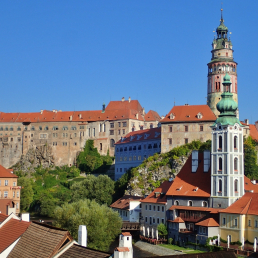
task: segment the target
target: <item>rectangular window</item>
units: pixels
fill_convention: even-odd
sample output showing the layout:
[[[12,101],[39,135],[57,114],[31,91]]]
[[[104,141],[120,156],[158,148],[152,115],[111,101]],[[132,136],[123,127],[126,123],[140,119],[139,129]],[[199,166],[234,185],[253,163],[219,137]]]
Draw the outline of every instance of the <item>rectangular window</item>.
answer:
[[[5,186],[8,186],[8,180],[5,180]]]
[[[203,131],[203,125],[200,125],[200,131]]]
[[[185,126],[185,132],[188,132],[188,126]]]
[[[19,191],[17,191],[17,198],[19,198]]]
[[[160,206],[157,206],[157,211],[160,211]]]
[[[145,208],[146,211],[148,206],[148,205],[146,203]]]
[[[153,224],[155,224],[155,218],[153,218]]]
[[[57,146],[57,142],[53,142],[53,146]]]
[[[119,136],[121,132],[120,133],[121,130],[119,128],[118,133]]]
[[[63,146],[67,146],[67,142],[63,142],[62,144]]]
[[[80,129],[84,129],[84,126],[82,125],[81,124]]]
[[[159,218],[157,218],[157,224],[159,224]]]
[[[121,122],[118,122],[118,126],[121,127]]]
[[[13,182],[13,186],[16,186],[16,182]]]
[[[146,216],[145,218],[145,222],[147,223],[148,222],[148,218]]]
[[[162,224],[164,224],[164,218],[162,218],[161,221]]]
[[[248,226],[251,227],[251,220],[248,220]]]
[[[123,134],[125,134],[125,129],[123,129]]]
[[[122,123],[124,128],[125,127],[127,126],[127,122],[124,122]]]
[[[235,219],[234,222],[234,226],[237,227],[237,219]]]
[[[13,197],[15,197],[15,191],[13,191]]]
[[[223,218],[223,225],[227,224],[226,223],[226,218]]]
[[[149,206],[149,210],[152,210],[152,208],[150,204]]]
[[[153,210],[156,211],[156,207],[157,206],[153,205]]]
[[[152,225],[152,217],[150,217],[150,225]]]
[[[169,145],[172,145],[172,138],[169,138]]]
[[[166,211],[165,210],[163,205],[162,208],[162,212]]]
[[[110,128],[114,128],[114,123],[110,123]]]
[[[257,228],[258,226],[258,221],[256,219],[255,221],[255,228]]]
[[[16,209],[19,209],[19,203],[16,203]]]
[[[42,139],[46,139],[47,138],[47,134],[40,134],[40,138]]]
[[[185,144],[189,143],[188,142],[188,138],[185,138]]]
[[[4,198],[7,198],[8,196],[8,191],[4,191]]]
[[[169,127],[169,132],[172,132],[173,129],[172,128],[174,127],[170,126]]]
[[[114,130],[110,130],[110,135],[114,135]]]

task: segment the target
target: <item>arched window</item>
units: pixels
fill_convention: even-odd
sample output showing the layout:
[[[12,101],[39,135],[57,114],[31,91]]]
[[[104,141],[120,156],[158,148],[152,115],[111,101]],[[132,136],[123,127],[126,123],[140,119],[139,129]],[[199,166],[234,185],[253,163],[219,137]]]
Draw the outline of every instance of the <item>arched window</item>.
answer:
[[[222,149],[222,136],[219,136],[219,149]]]
[[[219,170],[222,170],[222,158],[220,156],[219,161]]]
[[[238,180],[236,178],[234,181],[234,191],[237,192],[238,192]]]
[[[237,136],[234,136],[234,148],[237,149]]]
[[[238,169],[238,159],[236,157],[234,160],[234,170],[237,171]]]
[[[174,204],[175,205],[179,206],[177,205],[179,205],[179,201],[176,200]]]
[[[193,202],[191,201],[189,201],[188,204],[188,206],[193,206]]]
[[[219,190],[218,188],[219,192],[222,192],[222,181],[223,180],[219,179]]]
[[[115,143],[115,140],[114,139],[110,139],[110,147],[113,148]]]
[[[208,205],[206,201],[203,201],[202,205],[203,207],[207,207]]]

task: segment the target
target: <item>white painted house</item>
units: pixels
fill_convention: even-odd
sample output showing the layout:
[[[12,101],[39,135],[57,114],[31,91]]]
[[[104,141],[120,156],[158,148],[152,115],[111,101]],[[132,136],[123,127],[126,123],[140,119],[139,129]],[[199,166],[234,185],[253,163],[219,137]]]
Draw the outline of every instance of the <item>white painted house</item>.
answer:
[[[121,198],[117,200],[117,201],[110,205],[111,208],[119,213],[123,221],[134,222],[139,222],[139,221],[141,214],[141,203],[140,201],[144,198],[137,196],[126,195]]]

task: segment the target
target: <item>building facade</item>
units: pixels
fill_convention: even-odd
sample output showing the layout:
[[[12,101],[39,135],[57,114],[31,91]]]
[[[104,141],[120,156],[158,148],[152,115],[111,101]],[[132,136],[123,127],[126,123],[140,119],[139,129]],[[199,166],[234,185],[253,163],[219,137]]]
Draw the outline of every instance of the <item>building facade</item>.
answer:
[[[10,213],[19,214],[20,210],[20,193],[21,187],[17,185],[17,182],[18,176],[14,175],[12,170],[5,169],[4,167],[0,165],[0,213],[7,215],[12,214]]]
[[[160,119],[159,115],[154,111],[150,111],[146,114],[144,109],[137,100],[125,100],[123,97],[121,101],[111,101],[106,108],[104,104],[102,110],[92,111],[76,111],[72,112],[66,111],[42,111],[38,113],[0,113],[0,151],[1,149],[0,163],[5,167],[9,167],[13,165],[20,159],[21,155],[25,155],[31,149],[41,148],[43,146],[48,146],[53,158],[53,163],[58,166],[65,165],[72,165],[76,164],[76,154],[84,148],[86,140],[92,139],[100,154],[106,154],[109,149],[109,154],[113,156],[115,152],[114,145],[120,138],[130,132],[146,128],[157,127]]]
[[[119,140],[115,145],[115,180],[119,179],[128,169],[139,166],[144,160],[150,156],[154,155],[156,153],[160,153],[161,149],[161,127],[156,127],[158,128],[146,129],[147,130],[134,131],[126,135]]]

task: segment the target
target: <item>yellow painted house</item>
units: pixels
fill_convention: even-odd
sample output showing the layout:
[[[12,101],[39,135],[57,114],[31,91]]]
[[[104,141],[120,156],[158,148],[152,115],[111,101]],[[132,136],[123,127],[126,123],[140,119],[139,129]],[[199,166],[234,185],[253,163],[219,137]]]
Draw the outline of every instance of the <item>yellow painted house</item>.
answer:
[[[249,242],[253,243],[255,238],[258,239],[258,193],[246,192],[243,197],[239,199],[234,203],[227,208],[220,211],[220,234],[222,239],[227,240],[228,234],[231,242],[241,241],[240,242],[248,240]]]

